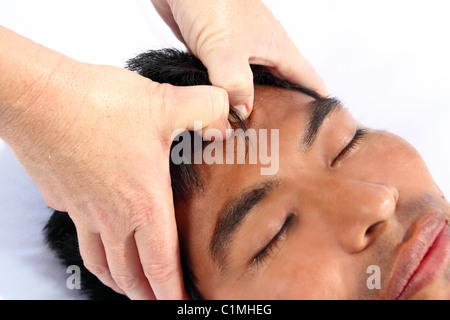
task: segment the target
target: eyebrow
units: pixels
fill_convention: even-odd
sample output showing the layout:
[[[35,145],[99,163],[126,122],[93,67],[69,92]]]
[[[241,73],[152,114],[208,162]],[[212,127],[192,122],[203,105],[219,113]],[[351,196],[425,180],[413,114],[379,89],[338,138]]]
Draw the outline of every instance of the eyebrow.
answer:
[[[265,181],[251,188],[247,191],[242,193],[231,201],[221,213],[216,224],[210,244],[210,253],[213,259],[218,262],[219,266],[223,269],[225,268],[228,248],[233,234],[240,225],[243,220],[257,204],[266,199],[269,195],[273,193],[280,183],[279,180],[274,179]]]
[[[320,99],[312,101],[309,105],[310,109],[308,122],[306,130],[301,141],[300,146],[303,152],[308,152],[312,147],[317,137],[317,135],[322,125],[327,118],[334,112],[343,109],[342,104],[338,99],[334,98],[329,98],[327,99]]]
[[[280,183],[280,179],[271,179],[261,183],[240,194],[229,202],[219,215],[212,236],[209,247],[211,257],[217,262],[222,271],[226,269],[228,253],[228,249],[233,239],[233,235],[241,225],[243,220],[252,210],[256,205],[265,199],[276,190]],[[338,99],[332,98],[318,99],[309,103],[308,108],[308,113],[307,126],[302,138],[300,140],[300,146],[302,151],[306,153],[310,150],[316,140],[319,131],[325,120],[335,111],[342,109],[341,103]]]

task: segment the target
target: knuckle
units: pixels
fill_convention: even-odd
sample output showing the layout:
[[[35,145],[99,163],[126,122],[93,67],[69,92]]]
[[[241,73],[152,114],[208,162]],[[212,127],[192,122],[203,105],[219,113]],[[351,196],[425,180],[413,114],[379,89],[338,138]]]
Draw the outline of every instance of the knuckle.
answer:
[[[150,265],[149,265],[144,268],[144,273],[147,278],[150,282],[151,283],[164,283],[169,281],[174,276],[175,272],[175,268],[172,264],[160,263],[154,263]]]
[[[49,207],[55,210],[61,211],[65,211],[65,207],[64,207],[62,199],[56,195],[49,192],[47,192],[43,191],[42,193],[44,200],[48,207]]]
[[[152,102],[151,108],[153,116],[151,122],[152,122],[153,132],[160,142],[163,142],[163,145],[167,147],[171,144],[170,136],[171,132],[171,125],[177,117],[179,117],[177,105],[177,101],[181,100],[178,90],[174,90],[174,86],[167,83],[158,83],[153,89],[152,96],[154,99]],[[158,122],[154,121],[158,118]]]
[[[94,264],[84,261],[83,263],[86,269],[90,272],[95,275],[99,278],[101,279],[106,277],[107,276],[109,272],[107,268],[106,267],[102,265],[98,265]]]
[[[166,211],[163,203],[159,200],[161,196],[153,191],[143,192],[138,196],[138,192],[131,198],[128,200],[127,207],[127,212],[129,212],[128,218],[128,222],[130,229],[135,231],[141,227],[144,227],[152,225],[157,225],[158,217],[161,213]],[[170,178],[164,179],[161,177],[155,177],[153,182],[155,187],[155,189],[157,185],[160,190],[170,190]]]
[[[135,289],[138,285],[138,281],[135,277],[131,275],[117,274],[112,274],[112,277],[116,283],[119,288],[125,291],[129,291]]]
[[[210,108],[210,118],[209,122],[222,122],[226,120],[228,116],[229,108],[228,94],[225,90],[217,88],[209,87],[211,99]]]
[[[130,215],[129,220],[130,227],[132,230],[136,230],[141,227],[149,225],[155,220],[156,211],[152,203],[145,202],[141,202],[137,201],[137,202],[130,203],[129,208]]]
[[[155,89],[157,95],[159,99],[161,111],[166,111],[170,109],[168,107],[172,104],[173,100],[173,95],[176,94],[176,90],[173,90],[173,86],[167,83],[158,83]]]
[[[253,86],[252,80],[246,75],[242,73],[238,74],[234,73],[230,73],[225,75],[221,80],[219,85],[226,90],[229,94],[240,95],[244,95],[248,94],[248,92],[252,90]]]

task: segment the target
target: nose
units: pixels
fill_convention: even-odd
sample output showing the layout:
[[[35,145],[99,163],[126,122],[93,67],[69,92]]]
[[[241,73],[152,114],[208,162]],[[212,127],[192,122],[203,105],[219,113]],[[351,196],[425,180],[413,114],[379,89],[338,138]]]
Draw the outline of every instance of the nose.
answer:
[[[381,228],[388,221],[392,218],[395,213],[399,195],[397,190],[394,186],[354,180],[343,181],[341,180],[329,193],[332,197],[334,203],[322,212],[326,214],[329,225],[339,244],[346,252],[355,253],[363,250],[371,241],[378,236],[376,230]]]

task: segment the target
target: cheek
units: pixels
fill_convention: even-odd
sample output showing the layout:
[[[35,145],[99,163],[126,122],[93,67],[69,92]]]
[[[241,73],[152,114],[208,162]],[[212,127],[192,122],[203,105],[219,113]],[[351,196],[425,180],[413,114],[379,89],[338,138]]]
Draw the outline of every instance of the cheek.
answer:
[[[357,282],[354,276],[358,272],[351,272],[352,266],[346,265],[351,268],[344,268],[343,260],[338,259],[334,256],[329,256],[325,260],[323,252],[319,256],[316,249],[315,253],[309,255],[308,259],[303,259],[300,261],[289,261],[283,259],[283,263],[277,266],[274,266],[272,270],[265,273],[263,278],[255,284],[256,288],[252,286],[251,293],[259,293],[257,298],[266,299],[308,300],[325,299],[347,299],[351,298],[349,294],[354,291],[353,285]],[[351,281],[348,281],[348,273],[352,274]]]
[[[393,185],[399,189],[420,189],[422,193],[424,187],[435,185],[425,163],[416,149],[403,139],[391,133],[385,132],[376,132],[369,137],[367,142],[358,156],[353,158],[350,163],[349,169],[363,176],[366,180],[377,183]]]
[[[286,242],[267,267],[251,277],[244,277],[227,287],[220,290],[223,295],[219,298],[231,299],[277,299],[288,300],[345,299],[354,298],[358,283],[360,283],[360,269],[355,261],[330,244],[330,238],[325,236],[315,228],[308,227],[295,234],[291,234]]]

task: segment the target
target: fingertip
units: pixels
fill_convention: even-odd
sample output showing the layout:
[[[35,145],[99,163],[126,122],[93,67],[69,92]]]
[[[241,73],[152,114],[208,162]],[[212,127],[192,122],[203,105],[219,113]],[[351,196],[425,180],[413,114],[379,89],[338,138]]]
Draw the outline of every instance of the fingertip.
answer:
[[[233,108],[242,120],[244,120],[248,118],[251,112],[251,107],[246,105],[247,104],[242,104],[234,106],[233,107]]]
[[[216,87],[224,89],[228,95],[229,105],[235,108],[243,119],[247,118],[253,107],[254,90],[253,73],[249,61],[248,54],[245,52],[235,51],[231,52],[225,49],[211,53],[209,56],[202,60],[207,68],[209,77],[212,84]]]
[[[254,92],[253,78],[253,74],[251,72],[251,77],[246,79],[237,75],[235,77],[236,81],[230,80],[229,85],[222,87],[226,90],[230,104],[234,109],[242,120],[247,119],[251,113],[253,108]]]

